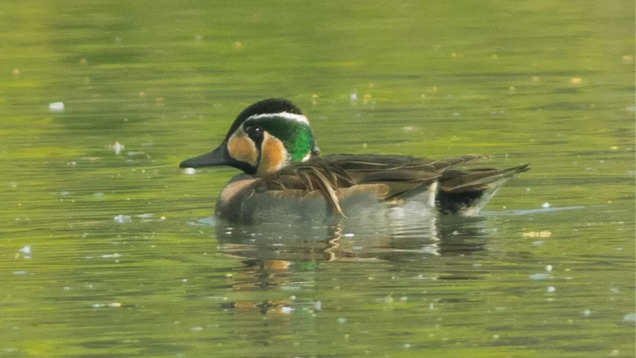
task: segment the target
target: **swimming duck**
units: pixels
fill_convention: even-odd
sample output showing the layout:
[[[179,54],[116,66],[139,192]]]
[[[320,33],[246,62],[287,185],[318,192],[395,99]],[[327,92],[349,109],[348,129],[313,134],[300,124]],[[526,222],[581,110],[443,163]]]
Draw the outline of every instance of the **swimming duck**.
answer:
[[[285,99],[266,99],[253,104],[242,111],[231,125],[222,143],[211,152],[180,162],[180,167],[232,166],[241,170],[245,173],[235,176],[222,190],[216,203],[216,216],[234,222],[253,222],[258,219],[294,215],[314,215],[319,212],[327,216],[343,217],[356,215],[360,211],[375,212],[377,208],[411,208],[416,212],[439,212],[445,214],[476,215],[501,186],[515,174],[529,170],[527,164],[505,169],[479,168],[459,170],[457,167],[482,157],[478,155],[467,155],[437,160],[395,155],[348,154],[320,155],[308,119],[296,105]]]

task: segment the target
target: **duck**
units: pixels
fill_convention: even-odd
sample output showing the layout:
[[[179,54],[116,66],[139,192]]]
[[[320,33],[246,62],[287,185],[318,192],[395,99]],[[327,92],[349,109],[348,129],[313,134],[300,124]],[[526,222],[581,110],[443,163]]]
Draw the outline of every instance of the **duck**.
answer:
[[[251,223],[291,216],[330,217],[345,218],[360,215],[376,215],[384,210],[403,213],[445,215],[476,216],[504,183],[517,174],[529,170],[528,163],[504,169],[480,168],[462,169],[467,164],[485,156],[472,154],[440,159],[388,154],[341,154],[321,155],[307,117],[297,106],[287,99],[271,98],[256,102],[241,111],[229,128],[223,141],[213,151],[182,161],[179,168],[192,168],[229,166],[243,171],[230,180],[221,191],[216,202],[215,216],[234,223]]]

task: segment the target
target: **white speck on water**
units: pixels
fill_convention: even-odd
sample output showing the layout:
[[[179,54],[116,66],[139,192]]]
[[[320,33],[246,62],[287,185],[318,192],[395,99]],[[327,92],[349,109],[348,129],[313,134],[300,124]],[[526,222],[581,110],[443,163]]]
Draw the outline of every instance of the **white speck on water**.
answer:
[[[346,322],[346,318],[342,317],[341,317],[337,319],[337,322],[340,324],[344,324]]]
[[[90,306],[93,308],[100,308],[105,307],[105,304],[97,303],[93,304]]]
[[[203,330],[203,327],[199,326],[194,326],[193,328],[192,326],[190,330],[194,332],[199,332]]]
[[[155,215],[152,213],[143,213],[145,214],[141,214],[137,215],[138,218],[145,219],[149,219],[153,217]]]
[[[64,286],[63,289],[65,291],[70,291],[71,289],[71,287],[69,286]]]
[[[348,238],[353,237],[356,235],[353,233],[345,233],[343,236]]]
[[[408,301],[408,297],[406,296],[401,296],[400,299],[401,302],[404,302]]]
[[[626,110],[632,112],[636,112],[636,106],[630,106],[626,107]]]
[[[111,146],[116,155],[119,155],[125,147],[125,146],[117,141]]]
[[[121,257],[121,255],[117,253],[112,253],[114,254],[105,254],[100,257],[104,258],[117,258]]]
[[[556,288],[553,286],[548,286],[546,290],[548,293],[552,293],[556,291]]]
[[[358,97],[356,92],[353,93],[352,94],[351,92],[350,97],[349,96],[351,102],[356,102],[358,101]]]
[[[31,257],[32,252],[31,247],[30,245],[25,245],[25,246],[19,249],[19,251],[23,256],[26,259],[30,259]]]
[[[583,312],[582,310],[582,315],[586,317],[590,316],[592,312],[590,311],[592,310],[586,309]]]
[[[181,280],[183,283],[187,283],[189,281],[187,280],[189,279],[185,278]]]
[[[108,307],[114,308],[118,308],[122,306],[123,305],[119,302],[113,302],[108,304]]]
[[[619,356],[620,352],[618,349],[615,349],[611,351],[608,355],[608,356],[613,357]]]
[[[127,155],[130,157],[138,155],[145,155],[146,153],[142,151],[129,151],[128,150]]]
[[[541,280],[545,279],[550,278],[550,275],[546,273],[537,273],[529,276],[530,279],[533,280]]]
[[[191,168],[189,167],[187,168],[186,168],[182,171],[187,175],[192,175],[196,173],[196,169],[195,168]]]
[[[630,313],[625,315],[624,314],[623,320],[624,322],[631,323],[636,323],[636,313]]]
[[[321,301],[315,301],[313,304],[313,309],[316,311],[321,311],[322,309],[322,305]]]
[[[113,218],[115,222],[119,224],[130,223],[132,220],[131,216],[127,215],[125,215],[119,214],[121,215],[117,215]]]
[[[411,348],[411,344],[407,343],[406,343],[401,346],[405,349],[409,349]]]
[[[51,112],[63,112],[65,107],[63,102],[52,102],[51,104],[50,102],[48,107]]]
[[[296,296],[294,295],[292,295],[288,298],[290,298],[290,300],[296,300]]]
[[[439,250],[437,247],[431,246],[426,246],[421,249],[421,252],[425,254],[429,254],[437,256],[439,256]]]
[[[27,271],[19,270],[21,271],[14,271],[13,274],[16,275],[23,275],[27,274]]]
[[[500,338],[501,337],[497,334],[495,334],[491,337],[496,340]]]
[[[542,208],[546,208],[546,209],[551,207],[550,203],[548,202],[544,202],[541,206]]]
[[[539,246],[544,244],[544,241],[542,240],[536,240],[538,241],[533,241],[531,244],[534,246]]]
[[[553,268],[552,265],[547,265],[546,264],[545,269],[547,272],[552,272]]]
[[[294,308],[292,307],[287,306],[283,306],[282,308],[281,306],[281,312],[285,314],[291,314],[294,310]]]

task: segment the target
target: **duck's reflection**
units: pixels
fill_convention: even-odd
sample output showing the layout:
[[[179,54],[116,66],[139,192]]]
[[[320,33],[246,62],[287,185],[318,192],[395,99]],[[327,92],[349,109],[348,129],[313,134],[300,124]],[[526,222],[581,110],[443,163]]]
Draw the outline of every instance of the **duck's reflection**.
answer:
[[[238,226],[221,221],[217,222],[216,231],[220,252],[241,257],[247,260],[295,262],[320,261],[356,261],[381,260],[390,262],[415,259],[431,255],[465,255],[482,249],[487,231],[485,217],[469,217],[426,215],[418,216],[406,215],[396,212],[389,216],[369,216],[362,218],[342,218],[327,222],[318,222],[310,220],[287,222],[265,222],[256,226]]]
[[[429,216],[400,215],[395,213],[392,217],[377,216],[354,220],[349,218],[325,223],[312,221],[277,223],[266,223],[256,226],[237,226],[218,221],[216,227],[219,250],[223,253],[237,258],[242,264],[232,277],[232,289],[237,292],[252,292],[251,299],[242,298],[226,303],[226,308],[241,312],[258,312],[269,315],[284,315],[298,308],[300,303],[288,300],[294,293],[324,285],[356,285],[362,290],[374,282],[365,280],[349,281],[358,275],[366,279],[366,274],[375,270],[402,272],[415,270],[428,260],[445,256],[468,256],[483,249],[488,232],[486,217]],[[445,278],[455,278],[458,273],[449,271],[450,267],[438,267],[433,271],[417,271],[410,275],[422,283]],[[277,291],[286,293],[282,296],[274,294],[271,299],[264,298]],[[305,309],[315,311],[312,303]],[[460,276],[468,279],[464,271]]]

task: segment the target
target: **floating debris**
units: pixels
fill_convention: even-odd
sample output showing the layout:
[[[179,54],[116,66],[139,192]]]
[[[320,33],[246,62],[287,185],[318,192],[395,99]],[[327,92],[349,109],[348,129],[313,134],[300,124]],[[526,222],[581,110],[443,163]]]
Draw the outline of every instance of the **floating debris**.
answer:
[[[537,273],[529,276],[530,279],[533,280],[542,280],[547,279],[551,277],[549,274],[543,273]]]
[[[130,215],[125,215],[119,214],[121,215],[116,215],[113,219],[116,223],[120,224],[129,223],[133,220],[132,219]]]
[[[108,146],[115,152],[116,155],[119,155],[125,147],[125,146],[117,141],[113,144]]]
[[[623,322],[629,323],[633,323],[632,324],[636,323],[636,313],[628,313],[630,314],[626,314],[623,318]]]
[[[112,253],[114,254],[105,254],[100,257],[104,258],[117,258],[121,257],[121,255],[117,253]]]
[[[30,259],[31,257],[31,253],[32,253],[30,245],[25,245],[25,246],[19,249],[19,253],[26,259]]]
[[[552,234],[551,231],[545,230],[541,231],[535,231],[521,233],[524,238],[547,238],[551,237]]]
[[[196,169],[194,168],[188,167],[183,170],[184,173],[188,175],[192,175],[196,173]]]
[[[60,112],[64,111],[65,107],[63,102],[52,102],[51,104],[50,102],[48,107],[50,112]]]
[[[546,290],[548,293],[552,293],[556,291],[556,288],[553,286],[548,286]]]
[[[113,302],[111,303],[106,303],[108,304],[100,303],[96,303],[91,305],[92,308],[103,308],[105,307],[118,308],[122,306],[122,304],[118,302]]]
[[[572,84],[581,84],[583,80],[581,79],[583,78],[578,77],[574,77],[569,80],[569,82]]]
[[[586,309],[585,310],[581,312],[583,316],[587,317],[591,315],[592,312],[590,311],[592,310]]]
[[[280,309],[281,313],[286,314],[291,314],[294,310],[294,308],[292,307],[286,306],[282,306]]]
[[[546,209],[551,207],[551,204],[548,202],[544,202],[541,206],[541,207]]]
[[[346,318],[341,317],[337,319],[337,321],[339,324],[343,324],[346,323]]]
[[[553,268],[552,265],[547,265],[546,264],[545,269],[547,272],[552,272]]]
[[[356,92],[352,93],[351,93],[349,97],[351,102],[357,102],[358,100],[358,96]]]

